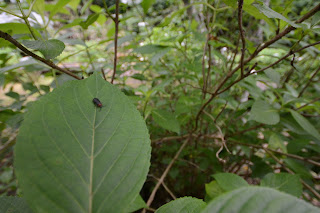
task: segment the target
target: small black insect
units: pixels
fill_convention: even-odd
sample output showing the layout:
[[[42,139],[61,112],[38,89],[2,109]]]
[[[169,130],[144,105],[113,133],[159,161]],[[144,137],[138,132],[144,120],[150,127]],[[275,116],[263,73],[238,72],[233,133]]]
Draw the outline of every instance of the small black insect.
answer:
[[[101,102],[98,98],[95,98],[92,100],[95,106],[99,108],[102,108],[103,106]]]

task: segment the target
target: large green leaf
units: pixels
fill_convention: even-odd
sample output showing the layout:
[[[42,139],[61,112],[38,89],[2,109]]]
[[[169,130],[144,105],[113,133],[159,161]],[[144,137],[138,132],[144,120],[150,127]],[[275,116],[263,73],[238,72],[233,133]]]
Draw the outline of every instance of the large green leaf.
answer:
[[[300,179],[298,175],[294,175],[287,173],[277,173],[279,174],[272,173],[268,173],[261,181],[261,186],[264,186],[274,188],[280,191],[282,191],[297,197],[300,197],[302,193],[302,185],[300,181]]]
[[[32,213],[32,211],[27,204],[23,198],[17,197],[13,197],[3,196],[5,197],[0,197],[0,212],[3,213]]]
[[[258,101],[255,101],[252,107],[251,112],[250,119],[262,123],[266,124],[273,125],[278,123],[280,119],[279,115],[276,110],[272,109],[272,107],[266,101],[260,100],[256,100]]]
[[[52,59],[60,55],[64,49],[65,47],[64,43],[62,41],[55,39],[51,39],[49,40],[35,40],[37,41],[26,40],[21,43],[27,47],[33,49],[38,50],[43,54],[46,59]]]
[[[290,112],[292,116],[301,127],[308,133],[316,138],[320,140],[320,134],[312,124],[305,118],[297,112],[293,110],[290,110]]]
[[[189,197],[184,197],[170,202],[164,205],[157,210],[156,213],[196,213],[201,212],[201,210],[205,208],[206,204],[203,200],[195,198]]]
[[[255,213],[259,212],[270,213],[283,213],[287,212],[294,213],[299,213],[303,212],[312,213],[319,213],[320,209],[317,208],[306,202],[288,194],[283,193],[271,188],[252,186],[247,187],[243,187],[220,196],[209,203],[205,209],[201,213]]]
[[[174,114],[170,112],[163,110],[153,110],[152,112],[152,116],[157,124],[158,124],[165,129],[178,133],[180,132],[180,125]]]
[[[249,184],[242,178],[241,177],[231,173],[220,173],[213,175],[213,176],[221,188],[226,191],[230,191],[238,188],[248,186]]]
[[[104,80],[96,73],[89,78],[79,81],[69,81],[31,105],[20,129],[15,150],[15,167],[20,186],[29,205],[37,212],[66,212],[70,213],[116,212],[124,212],[137,196],[145,180],[150,163],[150,141],[148,131],[144,121],[139,113],[129,99],[117,88]],[[100,110],[92,102],[93,98],[99,98],[103,106]]]

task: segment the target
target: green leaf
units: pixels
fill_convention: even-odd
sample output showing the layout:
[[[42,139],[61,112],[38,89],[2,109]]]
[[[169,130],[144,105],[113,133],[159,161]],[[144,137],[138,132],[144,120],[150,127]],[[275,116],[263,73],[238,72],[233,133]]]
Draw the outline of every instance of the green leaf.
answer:
[[[37,0],[34,5],[32,9],[38,13],[43,17],[44,17],[45,7],[45,0]],[[29,5],[32,1],[33,0],[28,0]]]
[[[1,73],[13,70],[18,68],[27,66],[35,64],[39,64],[38,63],[36,60],[32,59],[28,59],[28,60],[13,64],[13,65],[1,68],[0,69],[0,73]]]
[[[250,116],[250,120],[254,120],[260,123],[268,124],[269,125],[273,125],[277,124],[280,120],[279,114],[265,101],[261,100],[256,100],[258,101],[255,101],[252,107]]]
[[[304,212],[313,213],[319,213],[320,209],[319,209],[304,201],[288,194],[286,194],[270,188],[253,186],[240,188],[222,195],[210,202],[207,206],[201,213],[242,213],[240,212],[251,213],[261,212],[270,213],[285,213],[283,212],[298,213]]]
[[[273,149],[275,150],[280,149],[282,152],[287,153],[287,149],[284,143],[284,142],[278,134],[274,133],[273,132],[269,139],[268,144],[269,144],[269,148]]]
[[[306,166],[295,160],[291,159],[287,159],[289,158],[285,159],[284,160],[284,161],[288,167],[294,171],[294,172],[298,174],[303,178],[309,179],[313,177],[312,176],[310,172],[306,167]]]
[[[248,186],[249,184],[242,178],[237,175],[230,173],[217,173],[219,174],[214,174],[213,176],[219,185],[223,190],[228,191],[234,190],[241,187]]]
[[[256,3],[252,5],[255,7],[261,12],[269,18],[276,18],[284,21],[292,26],[296,28],[300,28],[301,26],[287,19],[287,18],[273,10],[264,4],[263,5]]]
[[[292,116],[301,127],[308,133],[319,140],[320,140],[320,135],[316,128],[305,118],[297,112],[293,110],[290,110],[290,112]]]
[[[54,8],[50,11],[50,14],[49,19],[51,19],[54,15],[58,13],[60,9],[61,9],[72,0],[60,0],[55,4]]]
[[[80,26],[84,29],[88,29],[88,27],[94,23],[98,18],[100,14],[96,13],[89,15],[86,21],[82,21],[80,24]]]
[[[2,196],[4,197],[0,197],[0,212],[3,213],[32,213],[32,211],[27,204],[23,198],[19,197],[7,196]]]
[[[20,186],[29,205],[37,212],[66,212],[70,213],[101,212],[124,212],[139,193],[146,178],[150,163],[150,141],[148,131],[143,119],[130,100],[115,86],[103,80],[96,72],[85,80],[67,82],[31,105],[20,128],[15,149],[15,167]],[[93,98],[99,98],[104,107],[98,109],[92,102]]]
[[[156,123],[162,127],[162,128],[175,132],[179,134],[180,132],[180,125],[174,114],[170,112],[163,110],[153,110],[152,112],[152,116]]]
[[[153,4],[155,3],[155,0],[142,0],[141,5],[145,14],[147,14],[148,10],[152,5]]]
[[[138,195],[129,206],[127,210],[125,211],[128,212],[134,212],[138,210],[143,208],[147,208],[147,206],[145,202],[139,194]]]
[[[226,191],[222,189],[217,182],[218,181],[211,181],[210,183],[206,184],[205,185],[206,194],[207,194],[210,200],[220,195]]]
[[[267,75],[267,77],[277,84],[278,85],[280,85],[280,81],[281,77],[279,73],[273,69],[269,69],[271,68],[268,69],[263,72]]]
[[[156,213],[196,213],[200,212],[206,207],[206,203],[203,200],[191,197],[183,197],[170,202],[162,206],[158,209],[157,209]]]
[[[135,48],[133,52],[143,54],[150,54],[159,52],[163,51],[168,48],[170,48],[170,47],[162,45],[157,45],[149,44],[151,45],[146,45],[141,47]]]
[[[273,173],[268,173],[261,181],[261,186],[271,187],[272,188],[285,192],[294,196],[299,197],[302,195],[302,189],[303,187],[300,181],[299,175],[294,175],[286,173],[279,173],[277,174]]]
[[[52,59],[60,55],[64,49],[65,47],[64,43],[62,41],[55,39],[51,39],[49,40],[40,40],[32,41],[26,40],[22,41],[23,45],[24,45],[29,48],[33,49],[38,50],[43,54],[46,59]]]

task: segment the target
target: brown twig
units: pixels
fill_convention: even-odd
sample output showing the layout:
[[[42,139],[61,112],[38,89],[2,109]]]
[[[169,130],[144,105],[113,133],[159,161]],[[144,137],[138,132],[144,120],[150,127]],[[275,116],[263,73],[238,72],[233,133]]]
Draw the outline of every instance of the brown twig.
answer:
[[[19,131],[14,132],[5,144],[0,147],[0,155],[6,151],[7,149],[11,147],[15,144],[16,140],[17,133]]]
[[[156,193],[162,183],[169,172],[173,165],[180,155],[185,146],[186,146],[191,139],[191,134],[183,143],[180,147],[179,149],[172,160],[171,161],[161,176],[158,182],[152,192],[147,202],[147,206],[150,207],[154,199]],[[145,209],[142,211],[145,212]]]
[[[244,32],[242,25],[242,14],[243,0],[239,0],[238,3],[238,22],[240,34],[241,39],[242,43],[241,56],[240,62],[241,70],[241,77],[245,76],[244,75],[244,64],[245,48],[245,44],[246,46]]]
[[[111,82],[112,85],[115,77],[117,64],[117,47],[118,39],[119,23],[119,1],[121,0],[116,0],[116,12],[115,10],[116,15],[114,20],[115,26],[115,30],[114,47],[114,66]]]
[[[214,123],[216,123],[217,119],[218,119],[225,109],[228,103],[228,102],[227,100],[225,104],[218,114],[214,120]]]
[[[173,193],[167,186],[163,181],[162,184],[162,185],[171,197],[175,200],[177,199],[175,195]],[[150,176],[156,180],[159,181],[159,178],[158,178],[153,175],[148,175]]]
[[[103,68],[101,68],[101,72],[103,77],[105,81],[107,81]]]
[[[319,97],[317,98],[316,98],[311,101],[310,102],[303,105],[297,108],[297,110],[301,109],[319,100],[320,100],[320,97]]]
[[[319,66],[317,70],[316,70],[308,81],[306,85],[305,85],[301,91],[298,96],[298,98],[301,97],[304,92],[308,86],[309,86],[313,79],[317,74],[320,70],[320,68]]]
[[[0,30],[0,37],[8,41],[18,48],[26,54],[39,61],[40,61],[54,69],[71,76],[79,80],[81,80],[82,79],[78,76],[69,71],[62,68],[56,65],[50,60],[48,60],[37,55],[27,49],[21,44],[13,38],[8,34]]]
[[[257,149],[265,149],[271,152],[286,156],[291,158],[303,161],[320,167],[320,162],[317,162],[313,160],[296,155],[288,153],[284,153],[280,151],[275,150],[268,148],[266,148],[260,145],[252,144],[245,143],[232,140],[228,139],[228,143],[241,145],[251,147]]]
[[[289,173],[291,174],[295,174],[292,170],[287,167],[274,155],[273,154],[273,153],[266,149],[264,150],[278,163]],[[302,183],[305,188],[306,188],[311,192],[318,198],[316,199],[320,199],[320,194],[310,186],[303,180],[300,177],[300,182]]]

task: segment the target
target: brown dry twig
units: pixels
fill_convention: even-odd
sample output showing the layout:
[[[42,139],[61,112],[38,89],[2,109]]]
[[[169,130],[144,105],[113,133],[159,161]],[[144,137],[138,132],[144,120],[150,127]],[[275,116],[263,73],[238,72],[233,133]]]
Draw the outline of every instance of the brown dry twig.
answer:
[[[112,76],[111,81],[111,83],[112,85],[115,77],[117,64],[117,53],[118,39],[119,23],[119,1],[121,0],[116,0],[116,9],[115,13],[116,13],[115,19],[113,19],[113,20],[115,24],[115,29],[114,46],[114,67]]]

